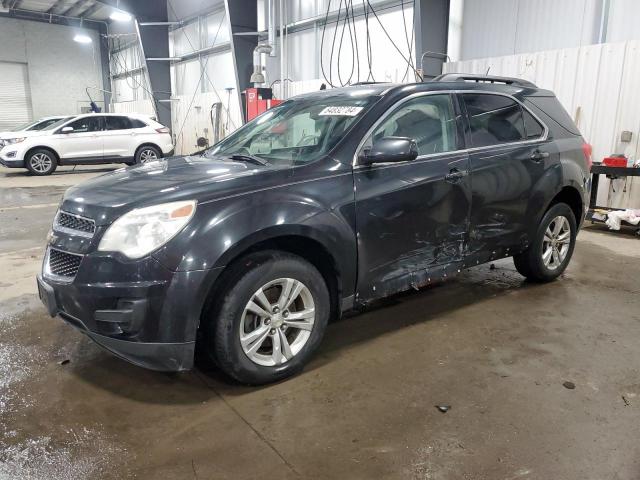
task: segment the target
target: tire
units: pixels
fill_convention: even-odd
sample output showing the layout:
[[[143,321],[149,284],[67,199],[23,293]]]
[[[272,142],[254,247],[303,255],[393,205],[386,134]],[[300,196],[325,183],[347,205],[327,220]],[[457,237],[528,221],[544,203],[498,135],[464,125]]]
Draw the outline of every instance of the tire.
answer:
[[[43,176],[52,174],[57,169],[57,159],[54,153],[47,149],[35,149],[30,152],[25,159],[25,165],[32,175]]]
[[[330,296],[324,279],[315,267],[299,256],[277,251],[266,251],[250,255],[237,262],[225,276],[224,280],[225,289],[220,295],[221,300],[204,319],[204,350],[211,361],[227,375],[241,383],[257,385],[279,381],[301,371],[322,340],[330,315]],[[293,286],[291,306],[279,302],[287,285]],[[271,306],[270,315],[260,315],[248,309],[258,310],[267,307],[266,303]],[[249,305],[250,301],[255,301],[259,308]],[[259,289],[264,293],[264,297],[257,296]],[[292,325],[297,322],[305,328]],[[284,308],[280,311],[275,308],[279,306]]]
[[[159,159],[163,156],[161,151],[157,147],[150,145],[143,145],[137,149],[134,158],[133,164],[140,164],[145,163],[149,161],[154,161]]]
[[[538,282],[548,282],[555,279],[564,272],[571,259],[575,246],[577,231],[577,226],[574,214],[570,207],[564,203],[556,203],[546,212],[539,225],[532,243],[526,251],[514,256],[514,263],[518,272],[530,280]]]

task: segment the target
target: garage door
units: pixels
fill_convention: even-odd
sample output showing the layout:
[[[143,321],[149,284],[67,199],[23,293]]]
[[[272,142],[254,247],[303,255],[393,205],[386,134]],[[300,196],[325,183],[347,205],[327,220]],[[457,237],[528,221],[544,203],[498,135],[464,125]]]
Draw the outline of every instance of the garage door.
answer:
[[[0,62],[0,131],[8,130],[29,122],[32,120],[32,111],[27,66],[25,63]]]

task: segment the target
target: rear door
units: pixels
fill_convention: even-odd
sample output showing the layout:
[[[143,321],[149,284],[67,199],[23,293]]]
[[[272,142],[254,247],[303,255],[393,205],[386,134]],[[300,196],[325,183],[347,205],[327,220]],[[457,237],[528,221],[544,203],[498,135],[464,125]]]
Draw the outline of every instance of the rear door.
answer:
[[[102,137],[104,116],[100,115],[93,115],[78,119],[59,128],[55,131],[53,140],[57,151],[63,163],[98,163],[102,161],[103,157],[103,142]],[[60,130],[65,127],[72,127],[73,131],[68,133],[64,133]]]
[[[418,145],[419,155],[415,160],[398,163],[386,163],[354,166],[358,252],[358,300],[365,301],[426,284],[456,271],[461,266],[468,229],[470,206],[470,191],[468,155],[461,145],[461,132],[458,128],[460,115],[453,97],[446,93],[414,96],[402,101],[377,123],[364,141],[359,151],[367,148],[380,138],[397,136],[413,138]]]
[[[126,157],[132,157],[134,148],[132,145],[135,141],[136,132],[133,128],[131,121],[127,116],[123,116],[107,115],[105,119],[104,146],[104,155],[105,159],[120,159]]]
[[[529,241],[532,221],[530,207],[543,200],[537,194],[546,172],[559,166],[557,149],[548,137],[548,130],[539,119],[512,97],[507,95],[475,92],[460,94],[467,113],[467,142],[470,147],[471,182],[472,198],[468,263],[476,263],[507,255],[526,247]]]

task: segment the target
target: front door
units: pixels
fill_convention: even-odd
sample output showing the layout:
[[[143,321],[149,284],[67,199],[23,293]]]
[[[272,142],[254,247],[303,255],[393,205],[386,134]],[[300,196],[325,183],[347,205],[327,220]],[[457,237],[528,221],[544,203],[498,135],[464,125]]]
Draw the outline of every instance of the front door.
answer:
[[[414,138],[418,146],[419,156],[413,161],[354,166],[358,258],[357,301],[364,302],[414,287],[418,287],[457,271],[462,264],[467,237],[470,207],[469,155],[462,149],[459,112],[453,97],[448,94],[423,94],[405,99],[378,122],[361,146],[361,150],[370,147],[377,139],[393,136]]]
[[[525,108],[510,96],[487,93],[466,93],[461,95],[466,108],[469,125],[468,132],[468,141],[470,148],[472,203],[468,259],[469,264],[481,263],[499,257],[509,256],[525,248],[530,240],[532,221],[531,205],[540,208],[536,201],[543,202],[536,194],[548,170],[559,166],[558,152],[552,141],[547,138],[546,128]]]
[[[62,128],[57,129],[55,141],[57,150],[62,163],[80,163],[101,162],[103,158],[103,141],[102,137],[103,123],[103,116],[101,115],[83,117],[63,126],[66,127],[72,127],[73,131],[66,133],[61,132]]]

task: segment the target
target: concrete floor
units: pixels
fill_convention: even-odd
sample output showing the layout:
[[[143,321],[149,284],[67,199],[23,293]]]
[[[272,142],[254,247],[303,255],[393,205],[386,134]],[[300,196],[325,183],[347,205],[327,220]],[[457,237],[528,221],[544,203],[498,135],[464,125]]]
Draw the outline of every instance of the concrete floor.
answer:
[[[49,319],[36,297],[34,276],[40,265],[44,239],[60,197],[66,187],[97,173],[93,168],[43,179],[0,169],[0,352],[0,479],[160,478],[164,479],[337,478],[495,479],[640,479],[640,347],[640,242],[628,233],[613,234],[596,227],[581,232],[574,259],[563,279],[547,285],[526,284],[507,259],[470,270],[448,283],[391,299],[378,307],[330,325],[322,347],[305,372],[291,380],[258,389],[228,384],[216,371],[167,374],[145,371],[112,357],[58,319]],[[435,409],[436,404],[452,405],[446,414]],[[575,383],[573,391],[562,386],[565,380]]]

